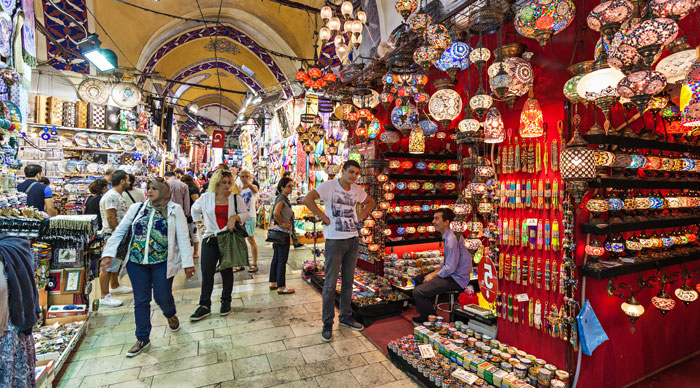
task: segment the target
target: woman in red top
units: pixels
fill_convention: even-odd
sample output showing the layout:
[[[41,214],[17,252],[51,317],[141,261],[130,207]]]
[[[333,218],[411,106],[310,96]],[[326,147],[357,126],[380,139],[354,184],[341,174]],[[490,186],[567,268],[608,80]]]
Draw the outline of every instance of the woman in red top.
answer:
[[[205,228],[202,238],[201,266],[202,284],[199,306],[195,312],[190,318],[191,321],[198,321],[207,317],[211,314],[211,296],[214,284],[214,275],[221,258],[216,234],[226,229],[233,230],[237,222],[245,223],[249,216],[248,210],[243,199],[237,194],[232,193],[235,184],[231,172],[224,170],[218,170],[212,177],[208,190],[192,206],[191,213],[195,224],[203,224]],[[219,270],[222,278],[222,288],[220,315],[225,316],[231,312],[231,297],[234,277],[232,268]]]

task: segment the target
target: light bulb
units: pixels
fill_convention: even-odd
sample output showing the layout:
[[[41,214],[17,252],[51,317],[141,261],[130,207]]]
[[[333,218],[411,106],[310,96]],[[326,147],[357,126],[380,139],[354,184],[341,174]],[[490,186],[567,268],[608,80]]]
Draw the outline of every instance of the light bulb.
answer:
[[[340,30],[341,27],[341,23],[339,18],[334,16],[329,19],[327,27],[333,32],[336,32]]]
[[[320,15],[323,21],[326,22],[333,16],[333,12],[331,8],[332,7],[325,5],[327,6],[323,6],[320,11]]]
[[[357,12],[356,14],[356,18],[362,22],[364,24],[365,24],[367,20],[367,16],[365,12],[365,11],[360,8]]]
[[[351,42],[352,44],[355,48],[359,47],[362,42],[362,35],[353,35],[351,38]]]
[[[335,36],[334,41],[335,46],[337,46],[345,43],[344,37],[340,34],[339,34]]]
[[[325,26],[319,30],[319,37],[324,44],[331,38],[331,32],[329,28]]]
[[[643,314],[645,310],[643,306],[632,296],[630,299],[622,303],[621,308],[623,312],[627,315],[630,320],[632,324]]]
[[[352,22],[352,32],[357,35],[362,34],[363,30],[363,24],[360,20],[356,19],[353,21]]]
[[[345,43],[341,43],[341,44],[335,46],[336,53],[338,57],[341,61],[345,60],[349,52],[349,48],[348,47]]]
[[[347,19],[350,17],[353,11],[354,7],[353,8],[352,2],[345,0],[341,5],[341,12],[343,16]]]

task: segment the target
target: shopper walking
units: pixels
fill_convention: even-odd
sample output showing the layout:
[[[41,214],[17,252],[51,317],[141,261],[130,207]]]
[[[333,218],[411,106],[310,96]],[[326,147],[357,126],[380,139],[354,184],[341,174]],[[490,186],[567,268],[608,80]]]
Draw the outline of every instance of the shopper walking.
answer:
[[[52,191],[49,186],[39,182],[43,178],[42,173],[42,167],[35,164],[28,164],[24,169],[26,179],[24,181],[17,185],[17,191],[27,194],[27,205],[35,208],[41,211],[45,211],[50,216],[54,216],[58,213],[54,207]]]
[[[294,216],[288,196],[291,194],[295,183],[289,178],[282,178],[277,185],[277,190],[278,194],[273,205],[273,217],[274,225],[271,229],[282,232],[283,237],[281,242],[273,242],[273,256],[270,268],[269,280],[270,284],[270,290],[276,290],[280,294],[292,294],[296,290],[286,287],[286,269],[290,248],[290,234],[293,230],[293,224]]]
[[[190,216],[187,217],[187,221],[190,231],[190,236],[193,247],[194,254],[193,259],[199,259],[199,246],[200,242],[198,234],[191,215],[191,207],[195,203],[199,197],[201,192],[198,184],[194,180],[192,176],[185,174],[181,179],[188,187],[191,205],[190,208]]]
[[[103,195],[107,192],[109,184],[105,179],[97,179],[92,182],[88,185],[88,189],[92,195],[86,200],[84,207],[84,214],[89,215],[89,214],[97,216],[98,230],[102,230],[102,220],[100,212],[100,201]]]
[[[126,203],[121,195],[128,187],[128,176],[123,170],[117,170],[112,175],[111,182],[112,188],[103,195],[99,203],[100,207],[100,214],[103,222],[102,235],[106,242],[122,220],[127,210]],[[123,294],[132,292],[132,288],[125,286],[120,286],[118,278],[118,274],[121,263],[120,259],[114,259],[106,269],[100,272],[99,279],[102,297],[99,301],[100,305],[113,307],[122,306],[122,301],[112,297],[112,294]]]
[[[121,272],[127,272],[134,288],[134,310],[137,342],[127,351],[126,357],[134,357],[149,347],[151,327],[150,312],[151,293],[167,320],[169,328],[176,332],[180,327],[172,291],[173,278],[184,268],[187,279],[192,277],[195,272],[185,215],[180,206],[170,200],[171,195],[169,185],[161,178],[153,178],[147,184],[149,200],[132,205],[108,241],[104,251],[101,264],[103,268],[109,267],[122,240],[128,236],[127,230],[131,229],[131,236],[128,245],[128,252]]]
[[[164,174],[166,180],[170,187],[172,195],[171,200],[176,203],[179,204],[185,213],[185,216],[189,216],[191,207],[190,200],[189,190],[186,184],[185,184],[177,178],[175,172],[169,171]]]
[[[129,180],[129,184],[127,188],[122,195],[125,201],[128,208],[135,203],[145,202],[146,198],[143,190],[137,187],[136,188],[137,181],[137,177],[133,174],[128,174]]]
[[[305,196],[303,203],[324,223],[325,249],[325,279],[322,294],[323,303],[322,310],[323,327],[321,336],[323,341],[328,343],[332,338],[332,329],[335,313],[335,291],[339,271],[342,271],[341,276],[340,310],[339,321],[341,325],[356,330],[363,330],[363,326],[352,319],[351,312],[351,299],[354,274],[359,248],[358,229],[358,216],[356,210],[356,204],[362,204],[359,219],[364,220],[375,206],[375,201],[359,186],[355,183],[360,174],[360,165],[356,161],[348,160],[343,164],[340,178],[324,182]],[[316,204],[316,199],[320,199],[324,202],[325,214]]]
[[[217,264],[221,261],[222,257],[218,244],[217,233],[228,230],[233,230],[237,222],[243,223],[248,219],[249,215],[243,199],[239,195],[231,193],[234,186],[232,173],[225,170],[217,170],[210,182],[209,190],[196,201],[192,208],[192,215],[195,223],[202,223],[205,228],[203,239],[201,259],[201,267],[202,283],[199,306],[189,320],[198,321],[207,317],[211,314],[211,296]],[[231,297],[234,277],[232,268],[219,270],[222,278],[222,289],[220,313],[223,317],[231,312]]]
[[[444,263],[440,268],[428,274],[420,275],[415,278],[415,287],[413,295],[419,315],[411,319],[414,323],[421,325],[428,320],[428,316],[436,313],[433,303],[435,296],[448,291],[461,291],[469,284],[472,267],[472,256],[462,242],[458,241],[449,224],[455,219],[455,213],[447,208],[440,208],[434,212],[432,223],[441,234],[444,248]]]
[[[257,206],[259,187],[255,185],[251,171],[243,170],[240,174],[241,185],[240,188],[240,195],[243,199],[249,212],[249,217],[245,224],[245,228],[248,234],[247,241],[251,248],[251,255],[253,263],[249,268],[248,272],[253,273],[258,272],[258,247],[255,238],[255,228],[257,220]]]

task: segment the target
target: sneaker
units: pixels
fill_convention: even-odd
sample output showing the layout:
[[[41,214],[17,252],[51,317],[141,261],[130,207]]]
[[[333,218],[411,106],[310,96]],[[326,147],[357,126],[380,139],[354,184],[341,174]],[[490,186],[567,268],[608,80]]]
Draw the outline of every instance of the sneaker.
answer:
[[[417,316],[412,318],[412,322],[416,325],[420,326],[423,325],[424,322],[428,320],[427,319],[420,316]]]
[[[115,298],[110,294],[108,294],[103,298],[101,298],[99,302],[101,306],[114,307],[118,307],[122,305],[123,303],[122,301]]]
[[[137,341],[126,353],[126,357],[133,357],[139,354],[150,346],[150,341],[148,342]]]
[[[202,306],[198,306],[197,310],[190,316],[190,321],[199,321],[211,315],[211,312],[209,307]]]
[[[324,325],[321,335],[323,343],[324,342],[330,342],[332,338],[332,326],[326,326]]]
[[[171,331],[175,332],[179,330],[180,328],[179,319],[176,317],[178,316],[171,316],[173,317],[167,318],[168,325]]]
[[[344,327],[349,328],[356,331],[361,331],[365,328],[364,327],[363,325],[353,320],[348,320],[350,321],[341,321],[339,322],[340,326]]]
[[[226,316],[231,313],[231,302],[226,300],[222,300],[221,302],[220,313],[221,316]]]
[[[133,291],[131,287],[123,286],[120,285],[120,286],[115,289],[111,289],[110,287],[110,293],[113,294],[125,294],[132,293]]]

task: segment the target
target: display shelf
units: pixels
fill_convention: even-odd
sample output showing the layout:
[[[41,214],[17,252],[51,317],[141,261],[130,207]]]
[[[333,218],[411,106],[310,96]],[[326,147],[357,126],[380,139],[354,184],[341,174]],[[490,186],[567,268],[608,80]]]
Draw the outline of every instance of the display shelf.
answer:
[[[498,317],[494,315],[488,316],[483,316],[469,312],[465,310],[460,307],[455,307],[454,312],[456,322],[462,320],[460,321],[466,322],[470,320],[475,320],[482,323],[489,325],[496,325]]]
[[[101,148],[79,147],[74,147],[70,146],[72,147],[63,147],[64,152],[65,151],[78,151],[97,152],[120,153],[124,153],[126,152],[130,153],[137,152],[139,151],[132,151],[134,150],[129,151],[125,150],[118,150],[110,148]]]
[[[630,189],[683,189],[700,190],[700,181],[696,180],[690,180],[674,179],[647,177],[640,179],[636,177],[623,178],[598,178],[588,182],[590,188],[596,188]]]
[[[56,126],[48,124],[28,123],[27,125],[31,128],[42,128],[47,127],[51,128],[55,127],[57,130],[61,130],[79,132],[84,132],[82,131],[90,132],[112,134],[129,135],[134,136],[147,137],[151,137],[146,133],[137,132],[121,131],[116,131],[100,129],[83,128],[60,126]]]
[[[437,194],[435,195],[396,195],[392,201],[408,201],[419,200],[423,201],[446,200],[458,200],[458,194]]]
[[[460,178],[456,175],[445,175],[411,174],[402,174],[390,173],[388,177],[392,179],[403,180],[424,180],[447,181],[456,181]]]
[[[688,216],[680,216],[670,214],[663,218],[652,219],[644,221],[639,221],[625,222],[623,221],[606,224],[601,224],[585,223],[581,224],[581,229],[583,233],[599,235],[605,235],[626,232],[675,227],[679,227],[700,224],[700,215]]]
[[[657,269],[668,266],[675,265],[697,260],[700,260],[700,251],[695,251],[690,253],[679,254],[671,257],[655,260],[651,260],[619,265],[613,267],[596,269],[586,266],[579,267],[583,276],[600,280],[650,270]]]
[[[430,380],[424,377],[417,369],[413,368],[410,364],[388,347],[387,346],[387,351],[390,358],[396,367],[412,375],[424,385],[430,388],[437,388],[442,387],[442,385],[438,386],[437,384]]]
[[[428,216],[424,217],[404,218],[391,219],[387,219],[386,222],[387,225],[405,224],[416,223],[423,223],[430,222],[434,219],[433,218],[432,216]]]
[[[687,152],[695,154],[700,154],[700,146],[694,146],[689,144],[656,140],[652,140],[614,135],[596,134],[598,135],[583,135],[583,137],[589,144],[609,144],[621,146],[628,148],[643,149],[649,149],[679,152]]]
[[[387,158],[406,158],[426,160],[457,160],[457,154],[414,154],[403,152],[385,152],[380,156]]]
[[[413,239],[406,240],[390,241],[392,240],[386,241],[385,246],[388,247],[412,245],[428,243],[441,242],[443,238],[439,237],[427,237],[429,238]]]

